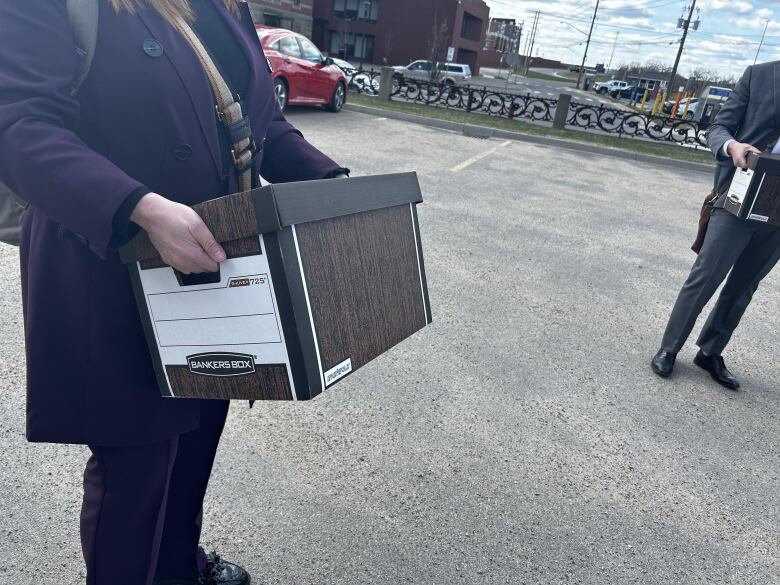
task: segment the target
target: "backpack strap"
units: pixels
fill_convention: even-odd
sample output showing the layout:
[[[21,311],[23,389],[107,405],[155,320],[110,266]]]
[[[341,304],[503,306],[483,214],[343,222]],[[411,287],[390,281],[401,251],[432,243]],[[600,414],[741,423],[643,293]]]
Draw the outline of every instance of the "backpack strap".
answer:
[[[98,0],[66,0],[67,11],[80,60],[80,66],[72,86],[71,95],[75,97],[90,71],[95,52],[98,28],[98,17],[99,11]]]

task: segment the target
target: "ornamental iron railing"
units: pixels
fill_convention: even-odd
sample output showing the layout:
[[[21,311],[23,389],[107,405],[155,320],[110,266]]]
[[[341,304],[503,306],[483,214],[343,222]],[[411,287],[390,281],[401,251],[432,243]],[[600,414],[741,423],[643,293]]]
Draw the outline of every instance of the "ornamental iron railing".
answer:
[[[507,118],[549,123],[553,121],[559,100],[512,93],[495,88],[433,83],[401,76],[394,76],[391,99]],[[706,125],[692,120],[686,120],[636,111],[589,104],[572,100],[569,105],[565,126],[627,137],[669,142],[690,147],[706,147]],[[351,90],[366,95],[379,95],[380,71],[355,69],[346,72]]]

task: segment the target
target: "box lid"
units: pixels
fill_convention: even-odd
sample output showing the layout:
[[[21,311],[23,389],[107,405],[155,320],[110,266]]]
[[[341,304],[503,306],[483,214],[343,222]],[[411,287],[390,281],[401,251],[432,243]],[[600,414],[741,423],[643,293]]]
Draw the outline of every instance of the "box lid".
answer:
[[[757,172],[762,173],[767,173],[771,175],[780,175],[780,153],[764,153],[756,154],[750,153],[748,156],[748,166]]]
[[[275,232],[289,226],[406,204],[423,202],[416,172],[384,175],[277,184],[269,185],[244,193],[230,195],[207,201],[192,207],[201,217],[218,242],[222,243],[260,234]],[[123,263],[160,259],[146,232],[142,232],[120,250],[120,257]]]

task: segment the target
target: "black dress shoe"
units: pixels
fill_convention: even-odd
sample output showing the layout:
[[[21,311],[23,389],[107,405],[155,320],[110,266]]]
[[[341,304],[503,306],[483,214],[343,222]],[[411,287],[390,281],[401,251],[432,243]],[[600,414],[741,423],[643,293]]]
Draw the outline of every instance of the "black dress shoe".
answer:
[[[694,363],[701,368],[709,372],[712,378],[721,385],[729,389],[734,390],[740,388],[740,384],[736,378],[732,375],[726,367],[723,359],[721,355],[713,356],[708,356],[700,350],[694,358]]]
[[[199,581],[200,585],[250,585],[251,578],[247,571],[238,565],[226,561],[214,552],[207,554],[206,561],[206,567],[202,574]]]
[[[656,374],[662,377],[667,377],[672,373],[675,363],[677,354],[669,352],[660,349],[651,361],[651,367]]]

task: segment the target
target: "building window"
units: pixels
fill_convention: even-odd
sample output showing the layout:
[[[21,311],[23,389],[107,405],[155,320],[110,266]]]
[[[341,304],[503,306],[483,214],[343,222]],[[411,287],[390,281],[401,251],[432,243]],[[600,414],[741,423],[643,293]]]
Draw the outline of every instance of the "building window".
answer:
[[[481,40],[483,27],[483,20],[467,12],[464,12],[461,33],[461,37],[469,40],[478,42]]]
[[[354,59],[371,62],[373,61],[374,46],[375,38],[373,35],[367,35],[351,33],[342,33],[338,31],[330,30],[330,46],[329,51],[331,56],[335,56],[345,60]]]
[[[277,28],[281,27],[281,19],[279,15],[266,13],[263,16],[263,23],[267,26]]]
[[[369,22],[376,22],[378,18],[379,6],[379,0],[334,0],[334,17],[349,20],[359,20]]]

